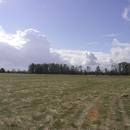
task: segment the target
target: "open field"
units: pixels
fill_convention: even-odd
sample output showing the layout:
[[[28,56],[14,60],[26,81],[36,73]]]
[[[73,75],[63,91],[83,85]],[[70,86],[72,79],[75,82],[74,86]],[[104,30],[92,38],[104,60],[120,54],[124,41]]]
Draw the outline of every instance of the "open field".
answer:
[[[130,98],[120,98],[121,95],[125,93],[130,94],[130,78],[127,76],[86,76],[82,75],[78,76],[72,75],[48,75],[10,74],[0,74],[0,130],[62,130],[130,130]]]

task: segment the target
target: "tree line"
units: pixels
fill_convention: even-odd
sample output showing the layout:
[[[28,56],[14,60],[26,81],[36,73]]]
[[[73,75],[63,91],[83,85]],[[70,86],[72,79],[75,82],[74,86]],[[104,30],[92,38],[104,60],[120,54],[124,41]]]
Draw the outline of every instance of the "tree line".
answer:
[[[24,70],[22,70],[22,71],[18,69],[17,71],[14,69],[13,68],[10,72],[10,70],[6,70],[3,68],[1,68],[0,71],[0,73],[28,73],[28,71]]]
[[[75,66],[73,65],[69,66],[65,64],[57,64],[53,63],[45,64],[47,63],[41,64],[33,64],[35,63],[30,64],[28,68],[28,72],[32,74],[85,74],[85,75],[89,74],[104,75],[102,74],[115,75],[130,75],[130,63],[126,62],[122,62],[118,64],[115,64],[111,65],[111,69],[105,68],[105,70],[104,71],[100,69],[100,66],[97,66],[95,69],[95,71],[91,71],[91,66],[86,66],[86,68],[84,69],[82,69],[82,66]]]
[[[75,74],[93,75],[95,74],[96,75],[130,75],[130,63],[128,62],[123,62],[116,64],[112,64],[111,67],[111,69],[106,68],[103,70],[100,69],[100,66],[97,66],[94,71],[91,70],[91,66],[86,66],[86,67],[84,70],[82,66],[76,66],[72,65],[70,66],[66,64],[58,64],[52,63],[46,64],[48,63],[40,64],[35,64],[33,63],[28,66],[28,70],[27,71],[25,70],[22,71],[18,69],[17,72],[15,69],[9,70],[7,70],[7,71],[3,68],[0,69],[0,73],[22,73],[39,74],[73,74],[77,75]]]

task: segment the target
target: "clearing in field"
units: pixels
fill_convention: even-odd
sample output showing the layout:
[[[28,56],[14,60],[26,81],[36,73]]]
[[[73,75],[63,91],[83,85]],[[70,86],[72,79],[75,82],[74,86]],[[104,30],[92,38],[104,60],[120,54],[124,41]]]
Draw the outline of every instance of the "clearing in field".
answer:
[[[130,91],[130,78],[123,76],[90,76],[78,75],[80,76],[72,75],[48,75],[10,74],[0,74],[0,130],[62,130],[130,130],[130,97],[129,99]],[[122,97],[123,95],[127,95],[126,97]]]

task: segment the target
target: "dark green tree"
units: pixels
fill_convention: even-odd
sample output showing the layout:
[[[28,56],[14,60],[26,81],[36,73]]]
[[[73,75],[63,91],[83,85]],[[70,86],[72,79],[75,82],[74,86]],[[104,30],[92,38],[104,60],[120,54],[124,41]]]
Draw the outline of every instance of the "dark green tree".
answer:
[[[1,68],[0,71],[1,73],[5,73],[5,69],[3,68]]]
[[[99,66],[97,66],[95,72],[96,75],[99,75],[101,71]]]
[[[29,73],[35,73],[35,67],[34,63],[33,63],[29,65],[28,69]]]

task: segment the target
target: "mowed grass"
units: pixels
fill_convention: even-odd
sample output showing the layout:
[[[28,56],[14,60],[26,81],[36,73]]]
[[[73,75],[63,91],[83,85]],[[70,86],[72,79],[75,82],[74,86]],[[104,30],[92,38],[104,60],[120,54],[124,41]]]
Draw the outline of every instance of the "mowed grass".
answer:
[[[102,76],[66,75],[46,75],[12,74],[0,74],[0,130],[130,130],[130,98],[120,98],[121,95],[125,93],[130,94],[130,78],[127,76]]]

